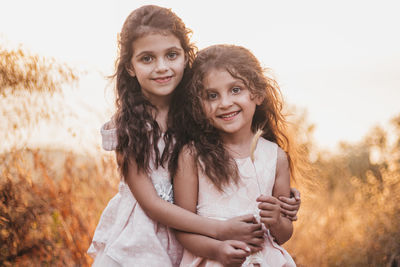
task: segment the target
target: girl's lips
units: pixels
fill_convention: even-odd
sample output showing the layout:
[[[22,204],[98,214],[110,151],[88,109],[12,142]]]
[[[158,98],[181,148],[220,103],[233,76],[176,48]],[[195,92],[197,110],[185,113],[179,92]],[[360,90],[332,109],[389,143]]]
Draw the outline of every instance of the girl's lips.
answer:
[[[153,79],[154,81],[161,84],[169,82],[172,78],[172,76],[168,76],[166,77],[162,77]]]
[[[235,118],[238,113],[239,115],[240,111],[235,111],[233,112],[227,113],[220,115],[217,116],[217,117],[222,119],[226,121],[229,121]]]

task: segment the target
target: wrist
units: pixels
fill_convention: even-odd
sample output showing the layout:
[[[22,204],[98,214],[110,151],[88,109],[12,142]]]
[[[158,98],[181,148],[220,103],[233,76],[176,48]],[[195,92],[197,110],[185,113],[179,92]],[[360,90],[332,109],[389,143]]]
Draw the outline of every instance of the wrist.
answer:
[[[216,240],[215,245],[216,243],[216,246],[214,250],[213,248],[210,259],[213,260],[220,262],[223,262],[222,256],[223,252],[222,254],[223,245],[223,241]]]
[[[275,232],[275,231],[279,231],[280,225],[282,224],[283,216],[280,214],[277,220],[274,224],[270,225],[269,226],[270,231]]]
[[[214,220],[214,225],[213,230],[214,228],[213,238],[219,240],[223,240],[223,232],[224,228],[223,225],[223,221],[218,220]]]

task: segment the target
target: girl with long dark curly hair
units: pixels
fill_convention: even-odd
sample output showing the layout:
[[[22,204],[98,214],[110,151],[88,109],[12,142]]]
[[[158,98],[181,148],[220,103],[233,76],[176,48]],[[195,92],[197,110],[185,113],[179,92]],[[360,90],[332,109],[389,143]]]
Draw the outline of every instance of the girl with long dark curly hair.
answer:
[[[192,66],[192,77],[187,98],[191,100],[190,104],[185,106],[186,113],[192,116],[191,135],[193,141],[183,146],[176,165],[172,170],[174,177],[175,203],[180,206],[205,217],[216,219],[226,220],[239,215],[253,212],[266,230],[264,236],[263,249],[246,257],[237,257],[235,263],[241,266],[296,266],[290,255],[279,245],[289,240],[293,232],[292,221],[281,214],[279,197],[290,195],[290,177],[295,171],[293,143],[287,133],[285,119],[282,113],[282,101],[279,87],[275,80],[268,76],[255,56],[246,48],[233,45],[215,45],[198,52]],[[223,262],[199,257],[206,255],[208,250],[216,250],[221,244],[219,240],[205,239],[200,236],[178,231],[177,237],[186,249],[180,266],[222,266]]]
[[[119,186],[119,192],[108,204],[102,215],[93,237],[88,253],[95,257],[94,266],[178,266],[181,260],[182,248],[169,227],[175,228],[182,231],[200,234],[205,238],[223,240],[232,239],[239,240],[234,242],[221,241],[222,245],[209,257],[230,258],[249,255],[250,249],[254,251],[260,250],[263,239],[262,225],[255,221],[252,214],[241,216],[225,222],[202,217],[172,204],[173,200],[171,179],[167,167],[174,146],[175,134],[179,129],[180,108],[185,104],[182,94],[186,89],[189,72],[195,53],[195,46],[190,43],[189,31],[181,20],[171,10],[156,6],[144,6],[133,11],[126,20],[121,31],[119,43],[119,55],[115,73],[117,97],[117,111],[114,117],[115,129],[102,129],[103,132],[111,131],[110,138],[104,138],[103,147],[110,149],[116,149],[119,168],[123,178]]]

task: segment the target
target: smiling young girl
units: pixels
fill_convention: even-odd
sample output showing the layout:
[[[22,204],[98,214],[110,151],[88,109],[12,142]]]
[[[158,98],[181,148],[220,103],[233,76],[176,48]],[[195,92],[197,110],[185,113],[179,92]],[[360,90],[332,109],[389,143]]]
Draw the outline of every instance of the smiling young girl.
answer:
[[[285,153],[282,148],[289,148],[290,141],[285,133],[285,121],[281,111],[282,104],[279,88],[275,81],[265,76],[259,62],[250,51],[240,46],[228,45],[217,45],[206,48],[198,53],[192,67],[193,75],[187,98],[192,100],[186,107],[186,112],[191,114],[193,125],[189,125],[192,131],[193,141],[185,145],[180,153],[174,181],[175,203],[188,210],[208,218],[226,220],[242,214],[255,213],[266,230],[262,250],[249,256],[241,255],[226,259],[212,253],[222,244],[220,240],[206,239],[199,235],[181,232],[177,233],[178,239],[186,249],[180,266],[201,266],[205,267],[226,265],[239,266],[296,266],[288,253],[279,245],[285,242],[291,237],[293,229],[291,220],[281,214],[278,197],[290,197],[290,177],[292,165],[291,154]],[[251,148],[258,132],[263,131],[256,144],[253,154]]]

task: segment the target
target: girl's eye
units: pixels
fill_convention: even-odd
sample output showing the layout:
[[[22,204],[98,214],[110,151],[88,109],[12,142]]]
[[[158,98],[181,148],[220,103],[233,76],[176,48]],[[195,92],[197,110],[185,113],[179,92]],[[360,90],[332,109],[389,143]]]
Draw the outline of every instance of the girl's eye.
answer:
[[[233,94],[237,94],[241,92],[241,88],[239,87],[234,87],[233,89],[232,87],[232,92]]]
[[[145,63],[150,63],[151,62],[153,58],[151,56],[145,55],[147,56],[144,56],[140,59]]]
[[[215,100],[217,97],[217,93],[214,93],[211,92],[207,93],[207,99],[211,100]]]
[[[171,52],[167,54],[168,59],[173,60],[171,59],[175,59],[178,55],[178,53],[176,52]]]

